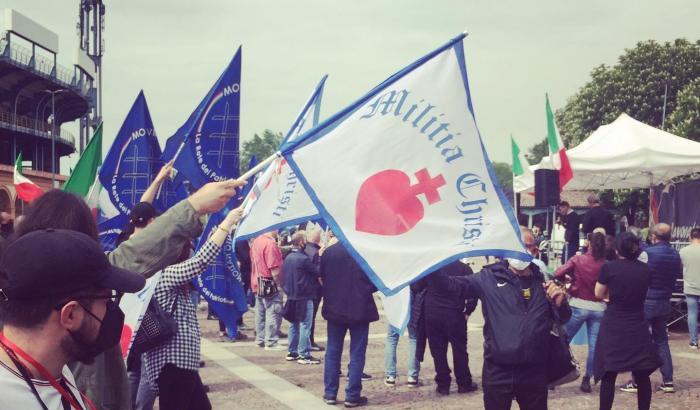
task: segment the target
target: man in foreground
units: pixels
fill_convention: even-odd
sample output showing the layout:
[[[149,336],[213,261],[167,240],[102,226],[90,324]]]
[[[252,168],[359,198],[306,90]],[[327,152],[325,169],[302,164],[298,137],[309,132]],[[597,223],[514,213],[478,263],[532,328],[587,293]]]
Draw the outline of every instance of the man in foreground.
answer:
[[[486,266],[477,274],[466,276],[430,275],[433,286],[461,294],[463,298],[480,298],[485,321],[484,332],[484,362],[482,379],[484,395],[484,407],[488,410],[510,409],[514,398],[523,410],[534,410],[547,409],[547,348],[554,320],[561,323],[568,321],[572,314],[565,297],[565,291],[551,282],[545,282],[544,277],[535,264],[508,258],[501,262]],[[522,238],[526,246],[534,243],[534,237],[529,229],[522,229]]]
[[[143,276],[111,266],[96,240],[76,231],[47,229],[29,233],[8,246],[0,264],[0,314],[4,321],[4,328],[0,338],[0,409],[36,409],[63,410],[67,408],[82,409],[95,408],[90,401],[80,393],[66,364],[75,361],[89,363],[98,355],[119,343],[125,316],[117,305],[115,292],[136,292],[146,284]]]

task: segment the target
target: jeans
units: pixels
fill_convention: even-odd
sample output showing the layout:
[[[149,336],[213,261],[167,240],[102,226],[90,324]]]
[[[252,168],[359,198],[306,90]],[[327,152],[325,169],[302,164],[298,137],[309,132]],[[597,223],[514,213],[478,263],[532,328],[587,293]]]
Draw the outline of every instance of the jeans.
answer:
[[[195,308],[195,310],[198,306],[200,298],[200,295],[198,291],[197,290],[194,290],[190,291],[190,297]]]
[[[662,375],[663,382],[673,382],[673,367],[670,349],[668,341],[667,325],[671,312],[671,305],[669,300],[655,300],[647,299],[644,306],[645,312],[645,318],[649,324],[653,341],[657,347],[657,350],[662,362],[660,370]]]
[[[700,300],[700,296],[696,295],[690,295],[686,294],[686,300],[688,316],[687,317],[688,326],[689,330],[690,342],[697,344],[698,342],[698,305]]]
[[[310,356],[310,335],[314,309],[313,310],[314,304],[313,300],[306,301],[306,306],[304,320],[300,322],[290,322],[288,333],[288,352],[292,355],[298,355],[305,358]]]
[[[315,333],[315,319],[322,299],[323,298],[319,296],[313,300],[313,313],[311,330],[310,337],[310,341],[311,345],[315,345],[314,335]]]
[[[146,375],[145,362],[140,361],[140,366],[136,366],[136,368],[128,372],[128,377],[130,389],[133,410],[152,410],[154,406],[156,398],[156,395],[151,386]]]
[[[397,360],[396,354],[398,342],[401,334],[393,326],[389,325],[388,328],[385,349],[385,375],[395,377],[397,376],[396,364]],[[408,359],[408,376],[417,379],[419,375],[420,365],[416,357],[417,338],[409,328],[408,333],[409,344]]]
[[[345,395],[345,401],[359,400],[362,388],[361,377],[364,370],[366,352],[368,340],[369,323],[356,324],[350,325],[327,321],[327,333],[328,339],[325,353],[324,368],[324,397],[336,399],[339,386],[340,365],[345,335],[350,331],[350,360],[348,366],[348,376],[349,380],[346,386]]]
[[[567,341],[570,343],[572,339],[583,325],[585,324],[587,328],[588,340],[588,356],[586,362],[586,366],[585,377],[591,377],[593,373],[593,367],[596,344],[600,326],[605,311],[597,311],[578,308],[571,306],[572,315],[570,319],[566,324],[565,328],[567,336]]]
[[[278,335],[281,321],[282,301],[282,296],[280,292],[270,297],[265,298],[256,296],[255,313],[256,337],[256,344],[260,345],[273,346],[278,343],[279,336]]]

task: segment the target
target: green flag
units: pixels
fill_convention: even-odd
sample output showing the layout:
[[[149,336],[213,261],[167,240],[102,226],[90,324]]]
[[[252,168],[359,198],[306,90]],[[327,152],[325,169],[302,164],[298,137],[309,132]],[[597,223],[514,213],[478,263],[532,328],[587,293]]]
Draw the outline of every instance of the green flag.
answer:
[[[524,172],[523,164],[522,160],[523,160],[519,147],[511,135],[512,157],[512,167],[514,176],[521,176]]]
[[[63,191],[71,192],[84,198],[88,193],[95,180],[98,169],[102,162],[102,123],[97,128],[93,136],[80,157],[73,171],[63,187]]]

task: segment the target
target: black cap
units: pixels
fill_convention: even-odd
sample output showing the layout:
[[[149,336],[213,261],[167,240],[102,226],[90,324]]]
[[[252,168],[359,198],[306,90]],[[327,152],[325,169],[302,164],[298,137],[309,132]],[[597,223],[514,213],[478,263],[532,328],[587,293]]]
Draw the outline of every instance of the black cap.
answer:
[[[78,231],[55,229],[47,229],[29,233],[15,240],[5,248],[0,263],[0,300],[33,299],[42,297],[67,295],[84,289],[93,288],[111,289],[120,292],[136,292],[145,286],[144,276],[112,266],[96,240]]]
[[[129,214],[129,221],[134,225],[139,227],[143,227],[150,219],[155,218],[159,215],[158,211],[155,208],[151,203],[147,202],[138,202],[132,209]]]

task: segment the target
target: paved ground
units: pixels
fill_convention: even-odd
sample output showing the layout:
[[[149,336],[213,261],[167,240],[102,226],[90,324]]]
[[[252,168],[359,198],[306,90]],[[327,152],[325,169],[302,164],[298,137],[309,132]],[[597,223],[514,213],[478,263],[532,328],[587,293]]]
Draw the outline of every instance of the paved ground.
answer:
[[[252,341],[231,343],[219,341],[216,322],[205,320],[204,303],[200,307],[200,321],[205,339],[202,350],[206,366],[201,371],[204,382],[210,386],[210,399],[215,409],[241,408],[266,410],[296,408],[302,409],[331,408],[320,401],[323,390],[322,365],[301,365],[284,361],[285,352],[270,352],[256,347]],[[400,378],[395,388],[386,387],[383,383],[386,320],[382,320],[371,325],[367,359],[366,372],[374,376],[373,380],[363,383],[363,395],[368,397],[373,408],[384,409],[479,409],[483,407],[481,392],[466,395],[458,394],[454,385],[451,396],[445,397],[435,395],[433,360],[428,355],[421,371],[422,387],[410,388],[405,385],[406,360],[407,350],[405,340],[400,341],[398,350]],[[671,333],[671,339],[677,392],[673,394],[653,393],[652,404],[653,409],[689,409],[700,408],[700,353],[687,349],[687,333]],[[550,393],[550,409],[596,409],[598,405],[598,386],[592,394],[580,393],[577,382],[561,387]],[[469,341],[470,367],[478,384],[481,380],[480,374],[483,356],[481,328],[483,321],[478,308],[469,322]],[[615,408],[626,409],[636,408],[636,396],[619,392],[616,395]],[[586,346],[574,348],[576,356],[585,362]],[[325,336],[325,320],[317,321],[317,335]],[[252,328],[254,315],[250,311],[244,318],[246,324]],[[655,388],[660,382],[658,371],[653,376],[652,382]],[[341,378],[340,400],[344,397],[345,379]],[[619,383],[627,380],[627,375],[620,375]],[[316,337],[321,343],[325,342],[325,337]],[[346,352],[343,369],[348,361]],[[252,337],[252,331],[247,331],[248,336]]]

